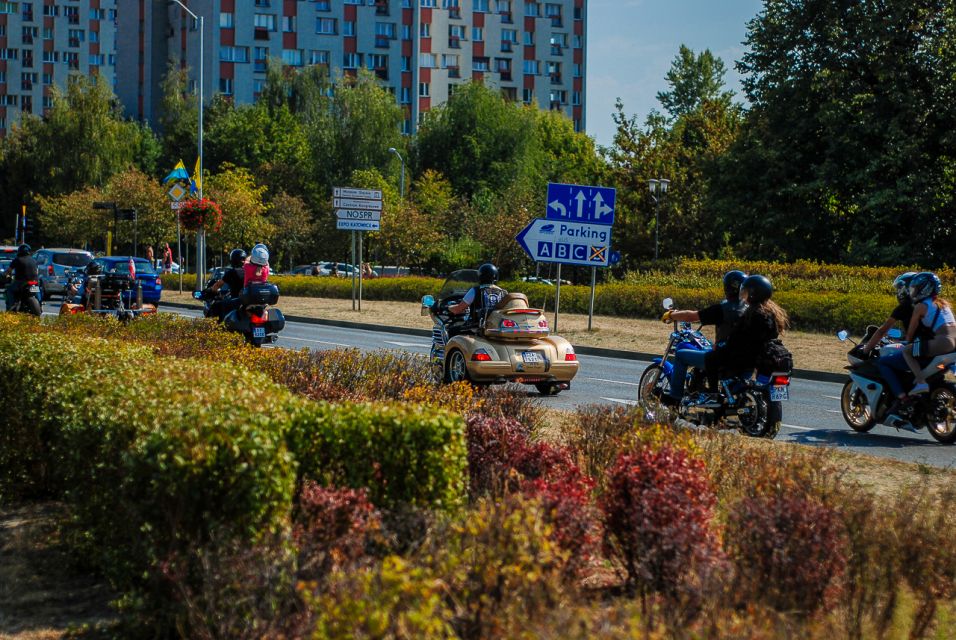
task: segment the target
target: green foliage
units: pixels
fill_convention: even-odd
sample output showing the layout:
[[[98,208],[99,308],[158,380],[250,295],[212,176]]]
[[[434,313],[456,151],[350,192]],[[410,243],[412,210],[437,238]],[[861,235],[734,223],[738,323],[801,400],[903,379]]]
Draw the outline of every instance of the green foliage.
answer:
[[[220,206],[223,214],[223,223],[220,231],[207,233],[207,245],[227,252],[236,247],[250,247],[259,242],[269,241],[276,229],[266,216],[267,207],[263,200],[267,188],[257,185],[253,175],[249,170],[226,164],[221,173],[209,176],[204,186],[204,194]]]
[[[725,85],[724,78],[726,71],[723,61],[713,55],[708,48],[696,56],[690,48],[682,44],[665,78],[671,90],[657,93],[657,99],[672,118],[677,119],[698,110],[705,102],[717,102],[728,107],[734,93],[723,90]]]

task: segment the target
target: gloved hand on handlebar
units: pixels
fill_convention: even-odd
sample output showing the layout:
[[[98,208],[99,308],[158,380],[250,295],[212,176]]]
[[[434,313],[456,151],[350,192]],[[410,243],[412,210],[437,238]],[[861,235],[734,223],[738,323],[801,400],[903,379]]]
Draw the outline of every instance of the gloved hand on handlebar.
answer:
[[[664,324],[672,322],[672,318],[671,317],[673,310],[666,310],[661,319]]]

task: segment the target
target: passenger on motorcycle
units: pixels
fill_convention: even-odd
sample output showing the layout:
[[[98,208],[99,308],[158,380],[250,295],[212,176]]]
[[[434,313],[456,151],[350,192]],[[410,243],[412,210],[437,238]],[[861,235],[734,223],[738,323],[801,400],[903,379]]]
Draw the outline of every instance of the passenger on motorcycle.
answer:
[[[663,323],[678,322],[699,322],[704,325],[716,325],[716,345],[725,342],[730,335],[733,326],[744,313],[746,306],[739,298],[740,286],[748,276],[743,271],[735,270],[726,273],[723,277],[725,300],[700,310],[667,310],[662,317]],[[703,369],[708,351],[683,349],[675,352],[674,371],[672,378],[672,387],[661,400],[668,404],[678,404],[682,398],[687,369],[692,366]]]
[[[909,290],[914,307],[914,311],[906,338],[909,343],[903,350],[904,357],[915,375],[914,385],[909,394],[914,395],[928,392],[929,388],[922,374],[922,367],[917,358],[928,358],[956,351],[956,318],[949,302],[939,296],[941,289],[940,279],[934,273],[925,272],[915,275],[910,283]]]
[[[226,270],[221,278],[206,289],[203,293],[205,297],[212,297],[224,286],[228,286],[228,298],[217,300],[210,305],[211,312],[221,320],[231,311],[238,307],[240,294],[245,282],[244,268],[246,263],[247,253],[242,248],[236,248],[230,252],[230,269]]]
[[[750,275],[740,285],[740,300],[748,306],[740,319],[733,327],[725,343],[719,345],[705,356],[705,363],[710,388],[717,389],[718,374],[722,368],[735,372],[746,372],[754,369],[768,342],[778,337],[788,326],[788,317],[785,311],[772,300],[773,286],[767,277],[760,275]]]
[[[449,306],[449,311],[454,314],[461,315],[470,309],[469,324],[464,330],[482,330],[485,316],[487,312],[493,310],[498,303],[508,293],[503,289],[497,286],[498,276],[498,269],[494,264],[484,263],[478,269],[478,285],[469,289],[459,303]]]
[[[267,282],[269,274],[269,252],[265,245],[261,244],[254,245],[248,262],[243,265],[244,275],[244,286],[254,283],[263,283]]]
[[[5,280],[12,277],[12,282],[6,287],[5,294],[6,309],[10,310],[15,302],[17,293],[29,282],[37,282],[39,275],[38,265],[31,254],[32,250],[28,244],[22,244],[18,247],[17,255],[11,262],[8,268],[2,275],[0,279]]]

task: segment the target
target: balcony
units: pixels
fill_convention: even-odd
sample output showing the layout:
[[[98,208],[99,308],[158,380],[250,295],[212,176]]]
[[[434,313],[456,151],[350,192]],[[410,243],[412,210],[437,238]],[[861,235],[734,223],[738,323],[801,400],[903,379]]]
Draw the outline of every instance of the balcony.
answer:
[[[563,49],[561,45],[552,44],[551,47],[551,55],[556,56],[561,56],[563,52]]]
[[[501,18],[501,22],[504,24],[513,24],[512,12],[501,12],[500,14]]]
[[[31,34],[23,34],[22,38],[22,42],[25,44],[33,44],[34,42],[34,36]]]
[[[374,72],[377,78],[381,80],[386,81],[389,79],[388,68],[375,68]]]
[[[461,19],[461,12],[460,7],[454,7],[449,9],[449,19]]]
[[[80,15],[72,14],[68,16],[68,23],[72,25],[77,25],[80,23],[79,16]]]
[[[562,16],[559,15],[555,16],[550,16],[551,22],[551,26],[561,28],[563,24]]]
[[[385,0],[377,0],[375,4],[375,16],[386,16],[390,15],[389,1]]]
[[[34,15],[32,11],[28,11],[30,12],[24,12],[22,15],[22,20],[25,22],[33,22],[34,20]]]
[[[502,70],[498,73],[500,73],[500,79],[503,81],[508,81],[508,82],[512,81],[512,72],[509,70]]]
[[[254,40],[269,40],[270,38],[269,31],[264,28],[258,28],[258,27],[254,29]]]
[[[450,36],[448,44],[449,48],[457,49],[461,48],[460,42],[460,38],[457,36]]]
[[[69,38],[68,41],[68,46],[72,48],[78,48],[80,45],[80,40],[77,38]]]
[[[267,70],[268,65],[267,60],[260,60],[254,60],[254,72],[265,73]]]
[[[32,91],[33,87],[33,83],[29,81],[23,81],[21,84],[21,89],[24,91]]]

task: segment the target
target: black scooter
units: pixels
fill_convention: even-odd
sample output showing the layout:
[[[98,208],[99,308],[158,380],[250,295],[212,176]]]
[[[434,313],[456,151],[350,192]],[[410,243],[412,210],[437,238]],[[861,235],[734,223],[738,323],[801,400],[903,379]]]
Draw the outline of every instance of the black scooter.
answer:
[[[274,307],[279,298],[279,291],[276,285],[269,283],[253,283],[240,292],[238,308],[229,311],[222,320],[228,330],[242,334],[250,345],[256,347],[277,342],[279,332],[284,329],[285,319],[280,309]],[[227,293],[221,289],[215,294],[207,294],[208,286],[205,292],[194,292],[194,298],[204,302],[204,316],[209,317],[214,316],[213,304],[217,299],[224,300]]]

